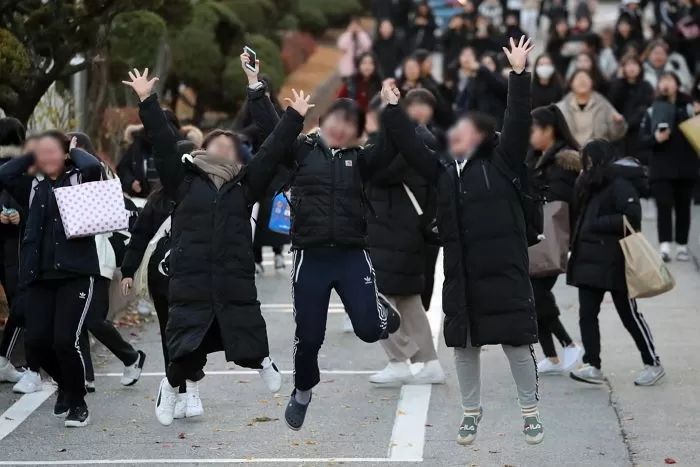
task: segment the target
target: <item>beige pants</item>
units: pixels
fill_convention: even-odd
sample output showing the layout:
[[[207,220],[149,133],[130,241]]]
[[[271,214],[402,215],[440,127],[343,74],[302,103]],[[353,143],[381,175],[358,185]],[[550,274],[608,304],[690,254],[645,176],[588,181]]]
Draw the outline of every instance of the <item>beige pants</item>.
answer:
[[[399,330],[392,334],[385,340],[380,341],[390,360],[394,362],[403,361],[410,359],[412,363],[436,360],[437,356],[433,343],[429,322],[422,304],[420,294],[406,296],[387,296],[388,300],[398,309],[401,316],[401,324]]]

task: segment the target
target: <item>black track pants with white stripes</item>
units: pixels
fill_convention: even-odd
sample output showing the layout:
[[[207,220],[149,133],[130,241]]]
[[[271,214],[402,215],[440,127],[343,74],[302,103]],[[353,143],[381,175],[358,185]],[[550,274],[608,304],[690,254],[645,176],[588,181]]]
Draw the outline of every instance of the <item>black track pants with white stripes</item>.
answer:
[[[387,312],[378,302],[375,275],[368,252],[359,248],[319,247],[294,251],[292,278],[294,308],[296,327],[294,347],[295,387],[301,390],[309,390],[319,383],[318,354],[324,340],[330,295],[333,289],[337,292],[352,323],[356,335],[365,342],[371,343],[387,337]]]
[[[598,317],[602,300],[607,290],[585,287],[579,287],[579,321],[582,340],[585,352],[583,357],[583,361],[597,368],[601,367],[600,353],[601,349],[601,342]],[[642,314],[638,312],[636,300],[629,298],[626,291],[610,291],[616,309],[623,324],[634,340],[636,345],[640,352],[644,364],[655,365],[660,362],[650,330]]]
[[[58,383],[60,389],[64,391],[70,406],[83,405],[85,392],[85,369],[79,343],[80,336],[86,317],[93,303],[94,287],[94,278],[89,276],[80,276],[73,278],[37,281],[30,286],[27,293],[25,336],[25,345],[29,361],[40,362],[40,366]],[[38,367],[31,370],[38,371]]]

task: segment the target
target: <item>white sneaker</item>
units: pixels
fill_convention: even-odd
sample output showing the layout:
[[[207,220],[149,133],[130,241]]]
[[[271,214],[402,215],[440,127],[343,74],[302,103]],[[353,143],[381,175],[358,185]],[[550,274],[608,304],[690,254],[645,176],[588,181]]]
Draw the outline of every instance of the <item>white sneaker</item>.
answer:
[[[23,375],[23,371],[18,371],[12,364],[9,360],[4,357],[0,357],[0,382],[17,383],[21,379]]]
[[[402,384],[413,379],[413,375],[407,362],[403,361],[404,362],[389,362],[387,366],[382,370],[374,374],[369,377],[369,382],[376,384]]]
[[[634,382],[635,385],[640,386],[650,386],[654,385],[665,376],[665,371],[663,367],[659,364],[655,365],[645,365],[644,369],[640,372]]]
[[[605,382],[605,377],[601,370],[589,364],[584,364],[576,369],[570,372],[570,377],[575,380],[581,382],[592,384],[600,385]]]
[[[182,419],[186,417],[187,397],[185,393],[178,393],[174,411],[173,416],[174,419]]]
[[[186,409],[185,416],[188,418],[195,417],[203,415],[203,407],[202,402],[199,395],[198,382],[195,382],[187,380],[186,383]]]
[[[172,422],[174,418],[175,407],[177,403],[178,395],[178,388],[173,388],[169,383],[165,376],[160,383],[155,406],[155,412],[157,420],[164,426],[169,426]]]
[[[262,363],[262,369],[259,369],[258,371],[266,386],[272,393],[276,393],[280,391],[282,382],[282,378],[281,374],[276,366],[274,362],[270,357],[266,357]]]
[[[37,392],[42,389],[42,383],[40,373],[29,370],[26,370],[22,375],[19,381],[15,384],[13,388],[13,392],[27,394]]]
[[[132,365],[126,366],[124,368],[123,374],[120,381],[122,385],[126,386],[130,386],[135,384],[139,380],[143,367],[146,357],[145,353],[139,349],[137,359]]]
[[[671,247],[669,242],[662,242],[660,245],[660,254],[664,262],[670,262],[671,260]]]
[[[354,333],[354,329],[353,325],[349,316],[346,312],[344,315],[343,328],[343,332],[346,333]]]
[[[690,260],[690,255],[688,249],[686,245],[678,245],[676,249],[676,260],[683,262],[686,262]]]
[[[281,270],[286,268],[285,263],[284,256],[281,254],[275,254],[274,257],[274,266],[276,270]]]
[[[151,305],[147,300],[141,299],[140,299],[137,304],[136,308],[139,315],[144,316],[149,316],[153,313],[153,309]]]
[[[553,363],[549,358],[545,358],[537,363],[537,370],[538,374],[543,375],[552,375],[561,374],[563,370],[562,363]]]
[[[578,365],[583,355],[583,348],[575,343],[571,346],[567,346],[563,351],[563,358],[561,362],[562,371],[566,372],[570,371]]]
[[[433,360],[425,363],[423,367],[413,378],[408,381],[412,384],[444,384],[446,379],[444,372],[440,364],[439,360]]]

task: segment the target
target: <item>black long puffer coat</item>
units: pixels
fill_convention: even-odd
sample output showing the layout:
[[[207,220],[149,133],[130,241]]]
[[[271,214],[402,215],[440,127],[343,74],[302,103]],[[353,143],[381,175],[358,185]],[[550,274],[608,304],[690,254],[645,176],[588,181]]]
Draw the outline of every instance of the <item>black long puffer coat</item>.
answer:
[[[177,148],[177,137],[170,129],[154,94],[140,104],[140,116],[153,143],[157,166],[163,187],[176,204],[172,217],[172,245],[170,260],[169,318],[166,333],[170,359],[176,359],[190,353],[199,347],[215,319],[220,331],[221,342],[203,344],[208,352],[224,350],[228,361],[234,361],[244,366],[254,367],[269,353],[265,322],[261,314],[255,283],[250,220],[251,206],[263,196],[276,171],[279,160],[302,130],[303,118],[290,108],[256,155],[235,178],[217,189],[206,174],[189,161],[181,161]],[[275,121],[276,115],[263,89],[249,90],[249,102],[258,122]]]
[[[639,230],[641,226],[641,216],[640,195],[646,192],[647,179],[642,166],[627,158],[610,165],[601,185],[595,188],[586,205],[577,209],[579,213],[572,239],[572,248],[567,271],[567,281],[569,285],[590,287],[613,291],[626,291],[624,255],[618,241],[624,237],[623,216],[627,217],[633,228]]]
[[[366,190],[368,199],[372,208],[368,214],[368,243],[371,257],[376,273],[379,291],[387,295],[416,295],[423,292],[425,284],[425,265],[426,243],[424,235],[427,224],[433,218],[430,214],[434,209],[435,200],[432,194],[433,189],[424,178],[408,165],[403,157],[398,154],[389,166],[374,173],[370,179]],[[419,127],[420,136],[423,141],[433,137],[425,127]],[[419,215],[405,188],[407,187],[414,196],[423,214]]]
[[[491,344],[523,345],[537,342],[537,327],[533,295],[528,272],[528,250],[525,219],[519,193],[503,169],[507,167],[513,172],[520,173],[526,156],[530,127],[530,74],[511,74],[509,78],[508,102],[501,139],[485,141],[472,157],[464,163],[460,176],[455,159],[443,158],[439,161],[418,139],[411,123],[403,113],[402,121],[390,128],[390,134],[399,151],[415,169],[438,188],[438,227],[444,247],[444,263],[443,308],[445,315],[444,337],[449,347],[465,347],[469,339],[472,346]]]

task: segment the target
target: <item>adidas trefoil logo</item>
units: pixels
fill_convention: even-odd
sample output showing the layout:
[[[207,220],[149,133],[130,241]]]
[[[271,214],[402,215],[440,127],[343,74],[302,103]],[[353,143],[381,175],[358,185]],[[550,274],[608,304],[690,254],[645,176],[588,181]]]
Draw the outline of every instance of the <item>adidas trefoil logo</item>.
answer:
[[[80,292],[79,294],[79,298],[81,299],[85,299],[86,297],[86,293],[84,292]]]
[[[366,276],[365,278],[364,276],[364,281],[365,285],[370,285],[374,282],[372,282],[372,278],[370,276]]]

